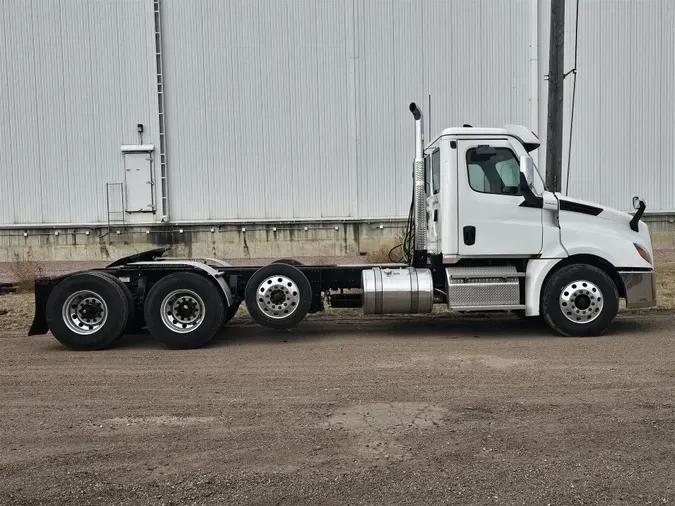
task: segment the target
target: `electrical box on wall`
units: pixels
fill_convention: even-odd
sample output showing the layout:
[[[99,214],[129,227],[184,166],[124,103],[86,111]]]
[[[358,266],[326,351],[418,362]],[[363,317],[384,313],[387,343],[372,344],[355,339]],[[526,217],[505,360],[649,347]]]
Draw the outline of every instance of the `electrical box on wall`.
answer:
[[[123,155],[125,176],[124,180],[125,186],[125,195],[126,207],[125,212],[130,213],[155,212],[154,183],[153,169],[154,159],[154,145],[122,145],[121,150]]]

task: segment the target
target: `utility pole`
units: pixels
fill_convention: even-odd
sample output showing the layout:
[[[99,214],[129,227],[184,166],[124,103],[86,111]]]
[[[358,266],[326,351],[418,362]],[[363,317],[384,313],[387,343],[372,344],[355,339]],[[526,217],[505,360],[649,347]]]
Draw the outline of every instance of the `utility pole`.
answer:
[[[546,162],[546,185],[550,191],[560,191],[561,187],[563,123],[563,92],[564,70],[564,38],[565,0],[551,0],[549,60],[548,87],[548,106]]]

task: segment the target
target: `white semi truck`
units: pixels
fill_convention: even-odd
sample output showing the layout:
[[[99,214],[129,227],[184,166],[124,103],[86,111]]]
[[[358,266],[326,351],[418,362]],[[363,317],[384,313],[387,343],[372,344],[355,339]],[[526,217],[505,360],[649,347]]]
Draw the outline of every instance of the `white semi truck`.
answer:
[[[642,198],[633,198],[634,215],[565,196],[546,189],[529,153],[540,145],[537,137],[524,126],[508,125],[504,128],[447,128],[424,148],[421,113],[414,103],[409,106],[415,120],[414,190],[402,262],[383,265],[304,265],[287,258],[260,267],[236,267],[215,259],[179,259],[165,257],[166,249],[156,249],[117,260],[105,268],[35,281],[35,318],[28,335],[50,333],[68,348],[84,350],[103,349],[124,334],[145,326],[154,338],[171,348],[192,348],[204,345],[234,316],[242,300],[256,323],[274,329],[291,329],[309,313],[319,311],[328,303],[333,307],[362,307],[364,314],[430,313],[435,303],[457,312],[513,311],[524,317],[542,317],[554,332],[568,336],[590,336],[604,333],[616,317],[621,297],[629,308],[642,308],[656,305],[653,250],[647,225],[641,219],[646,206]]]

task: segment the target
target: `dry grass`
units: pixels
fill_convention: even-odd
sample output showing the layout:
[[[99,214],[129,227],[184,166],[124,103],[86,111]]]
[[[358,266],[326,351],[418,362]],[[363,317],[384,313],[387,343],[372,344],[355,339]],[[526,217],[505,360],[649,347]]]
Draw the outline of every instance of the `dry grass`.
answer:
[[[657,296],[658,308],[663,309],[675,309],[675,262],[662,262],[656,264],[657,292]]]
[[[39,262],[33,259],[33,253],[30,247],[22,257],[15,252],[14,260],[10,265],[10,271],[15,279],[19,291],[32,291],[35,280],[45,275],[45,270],[43,265]]]
[[[370,252],[365,256],[366,263],[371,264],[376,264],[391,263],[391,260],[389,258],[389,253],[393,246],[388,244],[386,245],[382,245],[378,250]]]
[[[33,293],[27,291],[23,293],[14,293],[0,296],[0,330],[0,339],[13,336],[17,332],[21,332],[24,336],[33,321],[35,306]]]
[[[385,263],[400,262],[403,254],[402,250],[402,246],[404,239],[404,230],[400,229],[394,238],[382,243],[379,249],[369,252],[365,257],[366,263],[373,264],[380,264]]]

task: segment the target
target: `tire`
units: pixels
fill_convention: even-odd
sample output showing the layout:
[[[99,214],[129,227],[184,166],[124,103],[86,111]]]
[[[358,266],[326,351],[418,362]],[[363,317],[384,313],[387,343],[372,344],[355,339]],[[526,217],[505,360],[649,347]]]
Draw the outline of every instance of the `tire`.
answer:
[[[95,271],[74,274],[61,281],[54,289],[47,300],[46,317],[49,328],[56,339],[65,346],[74,350],[98,350],[107,347],[122,334],[129,321],[129,306],[127,297],[121,287],[107,275]]]
[[[124,330],[117,339],[120,338],[126,334],[137,332],[144,327],[144,319],[141,311],[137,311],[135,300],[128,286],[112,274],[105,272],[99,272],[99,274],[109,277],[112,280],[121,288],[128,302],[129,308],[129,315],[128,322]]]
[[[278,330],[287,330],[298,324],[308,313],[311,305],[312,295],[312,288],[305,275],[295,267],[284,263],[276,263],[261,268],[255,272],[248,282],[245,291],[245,300],[248,311],[255,322],[266,327]]]
[[[200,275],[188,272],[179,272],[164,277],[152,287],[145,302],[144,313],[147,326],[152,336],[167,347],[173,349],[188,349],[200,347],[207,343],[224,325],[226,310],[224,296],[218,287],[208,279]],[[184,299],[186,312],[182,312],[180,299]]]
[[[289,258],[283,258],[274,261],[269,265],[276,264],[285,264],[295,266],[301,266],[305,265],[301,262],[295,259]]]
[[[559,334],[572,337],[595,336],[603,334],[611,325],[618,312],[619,302],[618,292],[614,282],[605,272],[598,268],[587,264],[577,264],[564,267],[552,274],[545,284],[541,299],[541,313],[548,326]]]

